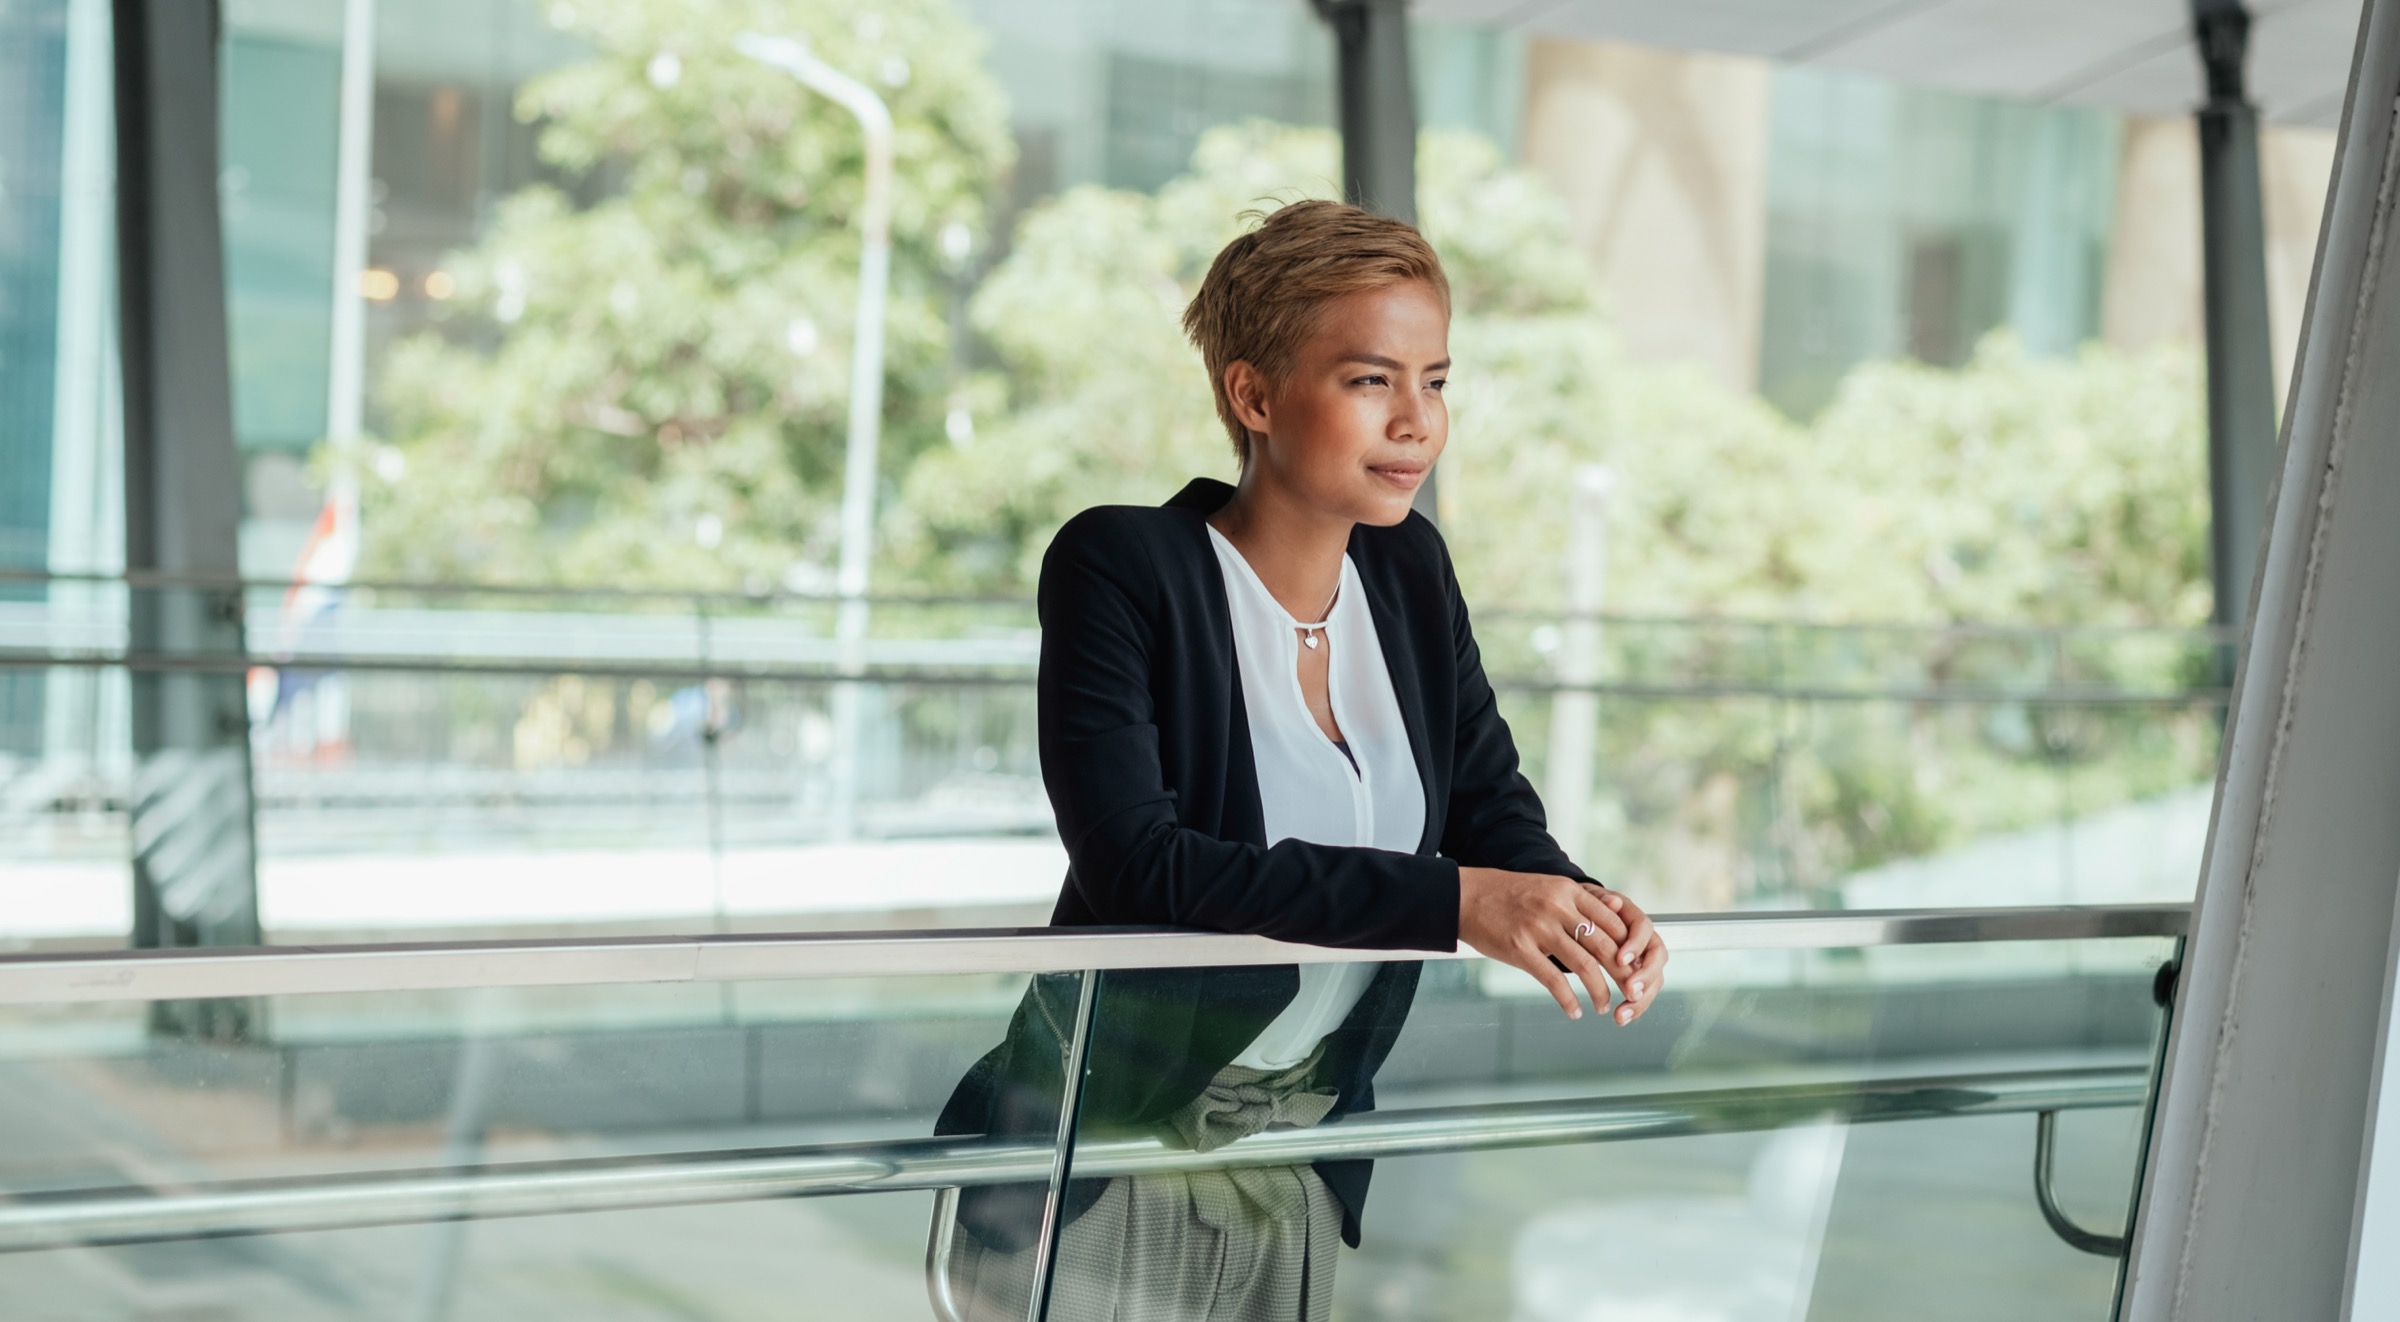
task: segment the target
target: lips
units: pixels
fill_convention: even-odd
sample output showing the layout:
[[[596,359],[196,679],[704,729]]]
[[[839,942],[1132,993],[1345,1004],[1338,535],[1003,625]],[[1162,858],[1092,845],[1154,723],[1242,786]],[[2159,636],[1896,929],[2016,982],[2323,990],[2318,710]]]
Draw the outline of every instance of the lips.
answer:
[[[1401,462],[1397,463],[1370,466],[1368,471],[1380,479],[1406,489],[1413,489],[1421,484],[1429,466],[1419,462]]]

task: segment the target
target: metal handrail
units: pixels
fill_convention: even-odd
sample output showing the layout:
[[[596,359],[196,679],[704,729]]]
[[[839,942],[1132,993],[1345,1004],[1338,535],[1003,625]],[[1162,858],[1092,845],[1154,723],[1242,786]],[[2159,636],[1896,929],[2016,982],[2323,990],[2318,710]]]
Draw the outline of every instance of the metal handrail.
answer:
[[[0,1251],[682,1205],[795,1196],[924,1190],[1051,1180],[1058,1153],[1053,1143],[964,1138],[541,1163],[497,1163],[478,1168],[180,1186],[163,1194],[127,1189],[26,1196],[0,1207]],[[1074,1150],[1073,1176],[1085,1178],[1659,1138],[1761,1130],[1824,1117],[1856,1123],[2133,1106],[2147,1097],[2148,1071],[2132,1065],[1720,1089],[1369,1113],[1311,1128],[1262,1132],[1205,1154],[1146,1138],[1081,1143]]]
[[[287,653],[252,650],[216,654],[61,650],[0,647],[0,669],[117,669],[146,674],[243,674],[256,667],[372,673],[543,676],[567,673],[605,678],[687,682],[711,678],[787,683],[825,683],[862,676],[871,682],[948,687],[1032,689],[1034,658],[989,662],[977,668],[963,668],[953,661],[869,662],[855,674],[831,663],[798,663],[737,658],[637,659],[562,656],[482,657],[444,653],[419,655],[346,652]],[[2222,705],[2232,693],[2225,687],[2130,690],[2095,684],[2039,685],[1939,684],[1864,686],[1756,680],[1568,680],[1541,674],[1495,673],[1488,678],[1497,691],[1528,694],[1589,693],[1613,698],[1688,698],[1773,697],[1806,702],[1891,702],[1925,705],[1986,706],[2024,703],[2083,708],[2180,708]],[[912,639],[869,639],[870,647],[907,645]]]
[[[1843,619],[1802,615],[1666,614],[1604,610],[1593,612],[1497,604],[1476,613],[1483,620],[1596,620],[1620,627],[1651,626],[1849,634],[1868,633],[1933,637],[2057,639],[2177,637],[2204,644],[2241,641],[2238,631],[2222,625],[2158,625],[2087,622],[2020,623],[1972,620]],[[794,589],[778,583],[759,590],[668,588],[367,578],[330,586],[344,591],[404,595],[658,601],[751,608],[777,604],[837,605],[844,599],[838,591]],[[278,595],[309,581],[289,578],[138,570],[111,573],[0,567],[0,583],[122,586],[135,590],[229,591]],[[885,593],[866,597],[874,606],[962,606],[1035,610],[1039,604],[1033,595],[994,593]]]
[[[1253,936],[1135,928],[1036,928],[764,935],[713,935],[102,952],[0,956],[0,1006],[623,983],[681,983],[946,974],[1016,974],[1096,970],[1477,958],[1473,951],[1346,950],[1299,945]],[[2145,905],[1702,914],[1660,917],[1655,921],[1675,951],[1834,949],[1932,944],[2182,936],[2189,922],[2189,905]]]

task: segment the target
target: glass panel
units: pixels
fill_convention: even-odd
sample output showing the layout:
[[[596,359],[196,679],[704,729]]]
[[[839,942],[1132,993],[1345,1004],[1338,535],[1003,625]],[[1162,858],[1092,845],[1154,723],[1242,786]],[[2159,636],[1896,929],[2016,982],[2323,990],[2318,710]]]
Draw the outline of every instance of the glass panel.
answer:
[[[1025,976],[941,976],[711,985],[640,985],[266,998],[240,1014],[162,1015],[143,1005],[0,1009],[0,1245],[0,1292],[15,1317],[134,1318],[164,1308],[217,1319],[779,1317],[922,1319],[931,1188],[968,1153],[994,1149],[979,1136],[990,1110],[944,1127],[936,1122],[976,1062],[1011,1040],[1005,1169],[1032,1181],[1028,1196],[970,1204],[990,1224],[1038,1213],[1052,1167],[1060,1075],[1054,1037],[1008,1031],[1030,987]],[[245,1040],[204,1042],[161,1031],[159,1021],[249,1023]],[[1044,975],[1040,1005],[1073,1021],[1080,976]],[[118,1209],[69,1233],[42,1218]],[[278,1232],[194,1239],[203,1232],[265,1226]],[[447,1219],[465,1209],[527,1213]]]
[[[1177,1094],[1238,1053],[1281,1002],[1260,990],[1268,970],[1104,974],[1075,1159],[1083,1213],[1062,1239],[1052,1318],[1103,1316],[1121,1288],[1212,1295],[1218,1252],[1241,1289],[1333,1268],[1334,1317],[1346,1319],[1728,1319],[2108,1316],[2118,1264],[2071,1247],[2045,1225],[2032,1182],[2038,1113],[2056,1111],[2055,1196],[2069,1218],[2102,1235],[2123,1233],[2163,1019],[2152,988],[2175,943],[2144,939],[1678,954],[1667,996],[1635,1027],[1567,1020],[1528,977],[1487,961],[1436,962],[1386,973],[1298,1079],[1218,1073],[1201,1104]],[[1188,1172],[1202,1109],[1220,1134],[1242,1114],[1268,1128],[1218,1149],[1220,1165],[1280,1142],[1279,1152],[1381,1149],[1357,1247],[1314,1258],[1307,1246],[1339,1231],[1354,1173],[1301,1177],[1284,1164],[1242,1177]],[[1294,1095],[1364,1080],[1379,1023],[1399,1031],[1372,1077],[1374,1109],[1321,1122]],[[1180,1151],[1188,1173],[1099,1180],[1092,1171],[1123,1169],[1131,1149]],[[1312,1219],[1302,1209],[1317,1178],[1338,1192]],[[1413,975],[1418,987],[1406,1005],[1377,997]]]
[[[185,674],[242,675],[250,714],[260,928],[272,944],[649,932],[1025,925],[1045,921],[1066,868],[1036,760],[1032,678],[1039,637],[1026,602],[929,598],[878,601],[861,645],[864,679],[843,681],[834,602],[820,597],[251,586],[244,658],[150,641],[127,670],[131,615],[163,622],[209,611],[211,592],[68,579],[0,612],[0,672],[34,693],[44,752],[0,764],[0,852],[29,897],[0,909],[0,942],[125,944],[131,931],[132,694],[152,684],[173,704],[199,700]],[[1544,651],[1561,617],[1498,612],[1482,620],[1487,659],[1526,764],[1569,851],[1661,912],[2179,901],[2197,873],[2225,694],[2208,680],[2214,644],[2205,632],[1942,630],[1649,620],[1607,622],[1596,677],[1563,684]]]

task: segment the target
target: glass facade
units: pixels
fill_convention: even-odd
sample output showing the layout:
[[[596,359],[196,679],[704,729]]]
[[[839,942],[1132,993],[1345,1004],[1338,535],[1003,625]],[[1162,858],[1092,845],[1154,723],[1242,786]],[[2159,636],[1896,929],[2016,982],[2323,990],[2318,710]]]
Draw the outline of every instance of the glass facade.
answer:
[[[1172,316],[1246,207],[1336,190],[1332,38],[1306,7],[1282,2],[913,4],[870,15],[768,7],[691,23],[658,9],[456,0],[438,6],[241,0],[224,9],[220,188],[243,522],[261,913],[270,939],[1039,921],[1062,866],[1032,745],[1033,575],[1052,529],[1090,503],[1158,500],[1188,476],[1233,468]],[[2222,695],[2209,659],[2202,428],[2193,349],[2116,330],[2174,220],[2155,179],[2156,133],[2121,116],[1915,89],[1812,69],[1430,21],[1413,27],[1421,211],[1458,288],[1456,425],[1441,513],[1508,718],[1562,837],[1664,910],[2177,899],[2196,864]],[[107,12],[84,0],[11,6],[7,256],[10,565],[107,576],[122,560],[109,237]],[[121,590],[69,580],[1,588],[15,652],[0,675],[10,869],[44,881],[5,939],[109,944],[125,930],[127,726]],[[840,106],[732,50],[747,24],[799,33],[892,109],[900,154],[866,669],[856,683],[833,590],[856,297],[860,128]],[[368,123],[344,145],[344,61],[366,66]],[[892,878],[872,895],[783,881],[856,867]],[[453,884],[414,892],[398,878],[432,860]]]
[[[2104,273],[2120,151],[2118,118],[2094,111],[2013,104],[1794,69],[1774,79],[1767,186],[1768,234],[1760,368],[1761,392],[1788,411],[1811,414],[1828,402],[1850,368],[1864,361],[1902,357],[1941,367],[1962,367],[1985,335],[2003,328],[2039,355],[2069,355],[2101,334]]]

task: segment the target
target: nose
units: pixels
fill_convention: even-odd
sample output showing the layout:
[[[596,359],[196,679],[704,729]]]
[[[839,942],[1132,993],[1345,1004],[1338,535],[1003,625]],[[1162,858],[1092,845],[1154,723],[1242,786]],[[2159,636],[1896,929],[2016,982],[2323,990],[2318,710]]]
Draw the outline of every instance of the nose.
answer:
[[[1431,432],[1431,405],[1423,388],[1397,392],[1391,420],[1387,428],[1387,437],[1392,440],[1413,442],[1427,439]]]

